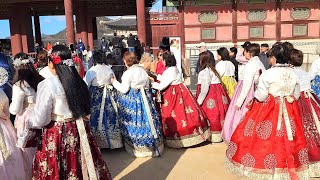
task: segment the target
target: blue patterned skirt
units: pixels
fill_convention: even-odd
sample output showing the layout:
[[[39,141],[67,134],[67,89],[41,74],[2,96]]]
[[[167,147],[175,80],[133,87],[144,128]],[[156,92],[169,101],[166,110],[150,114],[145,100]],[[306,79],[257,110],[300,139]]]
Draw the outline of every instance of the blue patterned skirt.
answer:
[[[159,114],[156,110],[151,94],[151,90],[139,90],[131,89],[128,93],[124,94],[119,94],[118,102],[119,104],[119,115],[121,119],[121,129],[122,135],[124,139],[125,145],[126,150],[132,155],[139,157],[158,156],[162,153],[164,145],[163,144],[163,136],[161,126],[162,128]]]
[[[318,75],[316,75],[316,76],[312,83],[311,82],[311,87],[312,89],[319,99],[320,99],[320,76]]]
[[[116,91],[106,87],[105,92],[105,100],[104,107],[102,107],[102,103],[104,88],[93,86],[89,88],[91,99],[91,109],[90,126],[96,140],[97,144],[99,148],[111,148],[109,149],[119,148],[123,147],[122,139],[121,135],[118,115],[117,108],[117,104],[115,100],[117,99],[117,95]]]

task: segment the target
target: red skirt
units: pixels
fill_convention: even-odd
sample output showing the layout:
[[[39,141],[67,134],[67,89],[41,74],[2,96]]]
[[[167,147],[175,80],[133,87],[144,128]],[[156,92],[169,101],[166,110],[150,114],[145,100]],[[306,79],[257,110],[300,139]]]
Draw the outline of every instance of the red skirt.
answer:
[[[303,124],[304,129],[304,133],[306,138],[308,149],[310,165],[309,166],[309,172],[311,177],[319,177],[320,175],[320,136],[319,132],[317,128],[316,121],[319,121],[320,117],[320,108],[319,106],[320,102],[316,95],[312,93],[306,92],[301,92],[301,95],[298,101],[299,108]],[[313,116],[313,109],[315,113]],[[318,117],[314,118],[314,115]],[[318,120],[315,119],[317,118]]]
[[[291,179],[295,180],[302,179],[308,179],[308,166],[309,162],[308,157],[308,151],[304,134],[303,126],[297,103],[292,97],[284,98],[283,103],[280,98],[269,95],[267,99],[263,102],[254,101],[244,118],[235,131],[228,146],[227,153],[227,166],[234,172],[244,176],[255,179]],[[287,109],[280,112],[281,103]],[[279,122],[279,113],[283,113],[284,118],[280,118],[281,125]],[[289,139],[290,135],[292,135],[292,140]],[[289,133],[291,129],[292,133]],[[286,112],[288,113],[286,117]]]
[[[228,95],[223,88],[221,84],[211,84],[209,88],[209,90],[206,97],[201,106],[202,109],[205,113],[207,117],[210,124],[211,136],[211,141],[214,142],[221,142],[222,140],[221,134],[222,128],[228,108],[230,101],[230,99]],[[201,85],[197,85],[197,89],[196,97],[197,99],[201,91]]]
[[[161,104],[161,108],[162,122],[165,139],[166,144],[170,147],[176,148],[187,147],[199,144],[205,141],[210,137],[210,129],[209,129],[206,116],[196,101],[194,97],[186,87],[183,83],[176,85],[171,85],[164,91]]]
[[[50,124],[45,127],[42,136],[42,141],[40,146],[39,146],[33,161],[32,173],[33,179],[42,180],[73,179],[88,179],[83,175],[88,176],[88,171],[84,172],[84,168],[82,165],[84,159],[85,153],[81,154],[80,142],[80,138],[76,123],[76,121],[68,122],[59,122],[51,121]],[[92,157],[97,179],[111,179],[111,177],[106,164],[103,159],[100,151],[90,130],[88,123],[85,122],[85,130],[87,133],[89,144],[89,146],[87,150],[91,151]]]

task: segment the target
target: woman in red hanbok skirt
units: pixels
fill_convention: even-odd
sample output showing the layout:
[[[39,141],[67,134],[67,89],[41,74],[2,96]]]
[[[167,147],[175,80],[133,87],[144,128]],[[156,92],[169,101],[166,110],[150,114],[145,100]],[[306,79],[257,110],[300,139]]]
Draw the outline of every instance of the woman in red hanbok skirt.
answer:
[[[176,148],[187,147],[199,144],[203,142],[210,137],[210,130],[207,123],[207,118],[199,105],[193,96],[187,88],[182,81],[182,75],[176,66],[176,61],[174,56],[167,52],[164,55],[165,64],[167,68],[162,75],[157,77],[160,83],[154,82],[152,85],[153,88],[159,90],[162,94],[161,111],[162,123],[165,139],[165,143],[170,147]]]
[[[309,165],[309,173],[310,177],[320,177],[320,120],[319,122],[320,116],[320,105],[319,107],[320,102],[316,95],[312,92],[311,87],[311,79],[308,73],[300,67],[303,63],[303,54],[301,50],[293,49],[290,54],[290,60],[291,64],[295,66],[294,69],[295,72],[299,78],[300,88],[301,94],[298,103],[299,108],[303,124],[305,137],[306,137],[308,149],[309,159],[310,164]]]
[[[273,66],[261,75],[257,88],[254,95],[255,98],[244,118],[235,131],[232,137],[227,150],[227,165],[229,169],[241,175],[254,179],[291,179],[296,180],[309,178],[308,169],[309,160],[308,159],[308,150],[304,133],[303,126],[296,99],[299,99],[300,94],[298,78],[288,63],[288,48],[283,45],[276,45],[271,49],[269,60]]]
[[[212,142],[221,142],[222,140],[221,133],[223,124],[230,100],[228,95],[225,90],[221,84],[221,79],[219,74],[214,67],[211,60],[209,52],[203,52],[199,54],[200,67],[201,71],[199,72],[198,79],[198,84],[196,96],[197,97],[197,101],[201,106],[202,109],[205,113],[207,117],[210,124],[211,137],[210,140]]]
[[[32,179],[42,180],[73,179],[111,179],[107,166],[103,159],[100,151],[91,132],[86,116],[90,114],[90,97],[88,89],[85,83],[80,77],[76,70],[72,59],[70,50],[65,45],[57,45],[53,47],[51,58],[49,62],[49,67],[54,76],[39,83],[38,88],[36,102],[34,110],[30,110],[30,118],[28,123],[28,127],[38,128],[43,127],[42,141],[38,148],[33,162],[32,173]]]

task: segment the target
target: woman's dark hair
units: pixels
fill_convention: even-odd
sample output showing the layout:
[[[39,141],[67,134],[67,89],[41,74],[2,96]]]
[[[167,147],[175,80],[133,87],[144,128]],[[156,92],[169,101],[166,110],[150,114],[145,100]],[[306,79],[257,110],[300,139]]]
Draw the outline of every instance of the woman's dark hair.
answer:
[[[260,52],[260,45],[256,43],[253,43],[251,44],[245,48],[245,52],[246,51],[250,53],[252,57],[257,56],[259,56]]]
[[[99,51],[98,51],[94,53],[93,56],[94,64],[105,64],[105,59],[103,57],[103,53]]]
[[[289,50],[290,51],[294,49],[294,48],[293,44],[287,41],[282,44],[286,46],[287,46]]]
[[[163,54],[163,58],[166,64],[166,67],[171,67],[176,66],[176,60],[174,56],[173,54],[172,56],[172,54],[168,52],[164,52]]]
[[[90,101],[91,103],[89,92],[86,83],[82,79],[76,70],[75,66],[68,66],[62,63],[54,64],[55,69],[59,79],[62,85],[66,95],[68,106],[72,113],[74,118],[77,119],[83,116],[90,115]],[[52,50],[52,55],[58,56],[63,60],[71,59],[72,57],[71,50],[70,52],[69,48],[63,45],[55,45]],[[50,61],[53,60],[49,57]]]
[[[37,87],[39,83],[43,80],[43,77],[40,75],[39,74],[34,67],[33,63],[31,62],[30,62],[26,64],[22,64],[16,67],[14,67],[15,69],[15,73],[13,79],[13,84],[14,84],[19,81],[21,81],[20,82],[19,86],[21,87],[25,80],[35,91],[37,91]],[[21,60],[26,59],[30,58],[29,57],[27,54],[23,53],[19,53],[15,55],[14,59],[22,58],[21,59]]]
[[[217,71],[212,63],[212,60],[210,54],[206,51],[199,54],[199,55],[200,71],[206,68],[207,67],[209,67],[219,79],[221,84],[222,82],[221,77]]]
[[[231,47],[230,50],[230,52],[234,53],[234,55],[236,55],[238,51],[237,48],[233,47]]]
[[[288,64],[289,62],[289,58],[288,53],[289,55],[289,51],[288,47],[282,44],[278,44],[280,45],[274,45],[271,49],[269,53],[269,57],[275,57],[276,59],[276,63],[283,64]]]
[[[125,52],[123,58],[127,65],[128,66],[130,67],[135,64],[138,64],[139,61],[138,61],[137,57],[134,52],[127,52],[129,51]]]
[[[46,66],[47,66],[48,62],[48,58],[47,53],[45,50],[41,50],[38,54],[37,57],[38,59],[37,64],[37,68],[42,68]]]
[[[112,55],[113,54],[108,54],[105,58],[106,60],[105,61],[107,65],[116,65],[116,63]]]
[[[294,65],[292,66],[296,66],[298,67],[302,65],[303,63],[303,52],[299,50],[295,49],[293,49],[290,53],[290,64]]]
[[[217,51],[218,55],[222,56],[221,57],[221,60],[230,60],[229,52],[227,48],[223,47],[219,48]]]

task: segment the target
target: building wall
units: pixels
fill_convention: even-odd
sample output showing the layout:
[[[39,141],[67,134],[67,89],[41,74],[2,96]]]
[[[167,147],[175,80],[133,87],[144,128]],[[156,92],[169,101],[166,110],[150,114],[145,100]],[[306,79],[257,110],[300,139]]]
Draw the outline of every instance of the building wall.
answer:
[[[227,4],[207,6],[189,6],[184,7],[185,40],[186,52],[185,56],[188,58],[190,55],[197,54],[199,50],[195,47],[201,42],[206,42],[209,48],[214,52],[220,47],[224,46],[229,48],[235,45],[240,45],[247,40],[259,43],[267,43],[271,45],[277,41],[277,27],[280,26],[280,40],[292,42],[296,48],[301,49],[305,54],[304,63],[303,67],[308,70],[312,62],[319,56],[315,54],[315,47],[319,44],[320,32],[320,6],[319,2],[311,1],[307,2],[289,2],[285,0],[281,2],[281,10],[278,16],[278,23],[277,20],[277,3],[273,0],[269,0],[265,3],[251,3],[249,4],[247,0],[238,1],[236,15],[233,14],[232,3]],[[204,12],[213,12],[217,14],[217,20],[212,23],[201,23],[199,20],[199,14]],[[255,10],[262,10],[267,15],[262,20],[254,21],[249,21],[249,12]],[[309,12],[308,17],[297,19],[297,15],[293,15],[296,11],[292,10],[296,8],[308,8]],[[215,37],[211,39],[202,39],[202,31],[209,28],[215,28]],[[262,35],[258,37],[254,37],[250,36],[250,29],[257,27],[263,31]],[[306,33],[302,33],[304,30],[299,29],[300,26],[306,27]],[[236,37],[233,37],[233,28],[236,28]],[[303,34],[297,34],[298,31]],[[236,24],[231,23],[236,21]],[[300,15],[299,17],[305,17]]]

